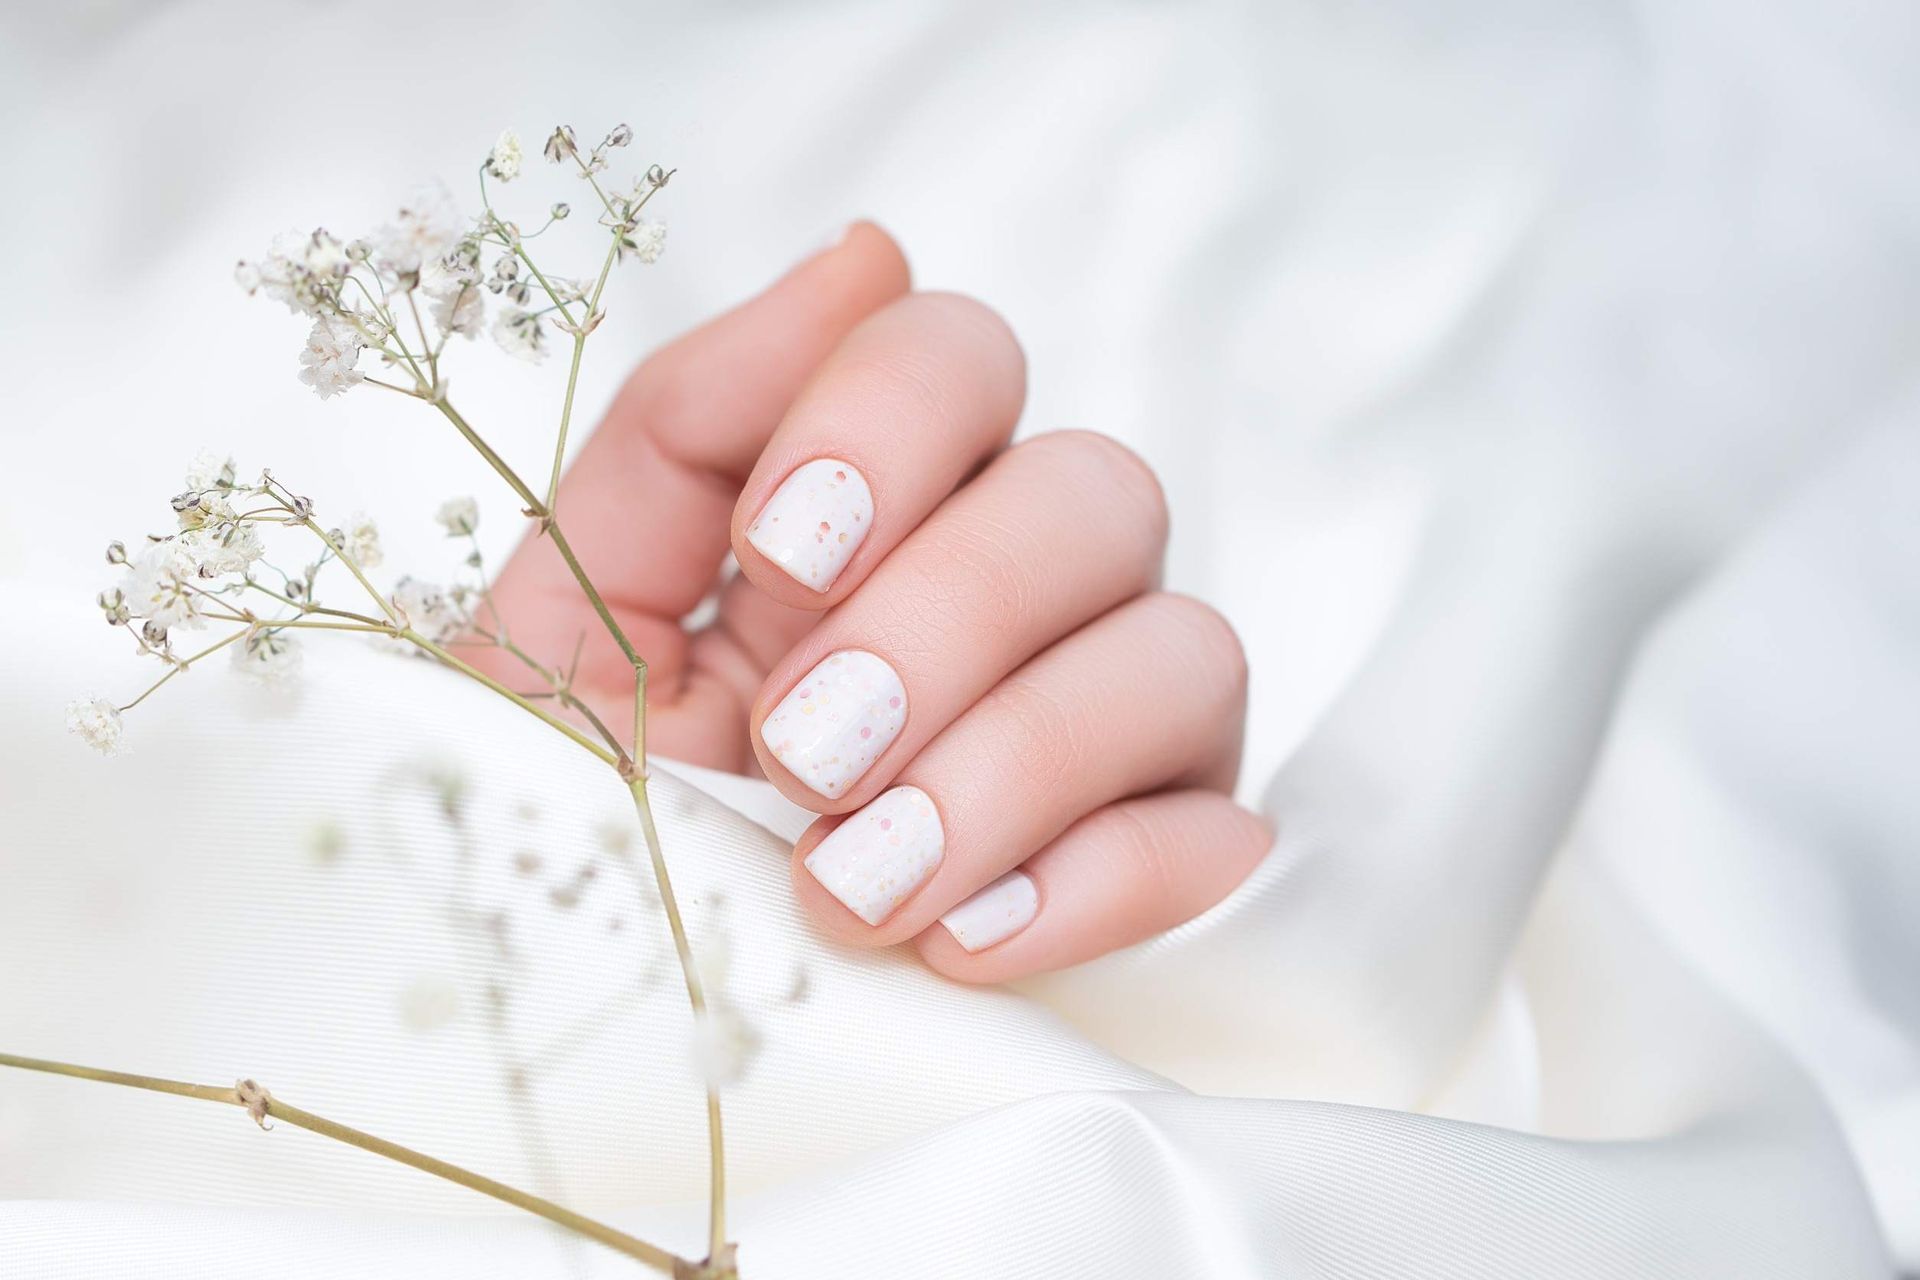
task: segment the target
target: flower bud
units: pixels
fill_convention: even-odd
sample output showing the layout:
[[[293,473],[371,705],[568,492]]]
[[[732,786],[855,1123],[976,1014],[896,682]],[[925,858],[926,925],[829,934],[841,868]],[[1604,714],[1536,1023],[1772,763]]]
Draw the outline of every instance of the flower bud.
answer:
[[[649,167],[646,176],[647,183],[656,188],[664,187],[672,174],[657,164]]]
[[[550,162],[559,163],[575,153],[576,143],[572,129],[565,125],[559,125],[544,145],[543,153]]]
[[[167,628],[156,621],[149,620],[144,623],[142,630],[142,637],[148,645],[154,648],[166,647],[168,636]]]
[[[631,141],[634,134],[631,129],[626,123],[620,123],[607,136],[604,145],[612,147],[626,147]]]
[[[550,210],[550,217],[555,221],[564,220],[570,215],[570,206],[564,202],[556,202]]]
[[[106,563],[117,565],[123,565],[127,563],[127,555],[126,548],[123,542],[117,540],[110,542],[106,550]]]

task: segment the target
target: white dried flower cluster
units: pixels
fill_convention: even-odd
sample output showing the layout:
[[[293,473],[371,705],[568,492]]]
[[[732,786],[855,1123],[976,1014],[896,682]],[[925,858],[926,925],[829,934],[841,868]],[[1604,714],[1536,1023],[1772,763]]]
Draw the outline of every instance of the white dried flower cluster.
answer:
[[[238,263],[235,279],[250,293],[263,293],[311,321],[299,360],[298,379],[326,400],[366,383],[370,357],[390,371],[380,384],[437,402],[446,394],[441,366],[449,339],[491,333],[504,352],[536,364],[547,355],[546,324],[553,323],[577,338],[591,332],[601,314],[576,311],[596,289],[532,269],[526,243],[571,212],[565,201],[551,204],[546,225],[525,234],[488,205],[477,218],[465,218],[443,187],[419,192],[385,222],[362,239],[343,240],[324,229],[278,236],[265,258]],[[672,173],[654,164],[625,191],[602,185],[613,152],[631,145],[634,131],[622,123],[583,153],[570,126],[557,126],[542,150],[550,162],[571,164],[593,187],[614,240],[615,262],[656,263],[665,248],[666,224],[641,217],[641,209]],[[525,155],[517,133],[503,130],[479,167],[484,178],[507,184],[522,176]],[[490,322],[486,293],[503,296],[503,307]]]
[[[279,686],[290,684],[299,672],[303,651],[293,634],[289,630],[264,627],[251,631],[230,649],[234,670],[262,683]]]
[[[331,539],[347,557],[364,569],[376,568],[384,562],[384,553],[381,547],[378,528],[371,518],[362,513],[357,513],[344,529],[335,532]]]
[[[316,318],[300,356],[299,378],[323,400],[347,390],[364,380],[364,375],[355,367],[366,345],[364,337],[348,320],[322,315]]]
[[[75,700],[67,707],[66,718],[68,730],[78,735],[89,745],[107,755],[116,754],[119,749],[123,732],[123,722],[120,712],[112,702],[103,698]]]
[[[522,148],[517,134],[510,128],[499,135],[484,166],[489,175],[503,182],[510,182],[520,174],[522,160]]]
[[[459,588],[444,588],[434,583],[408,576],[398,581],[390,598],[393,605],[412,629],[434,643],[442,643],[469,628],[473,620],[466,606],[466,590]]]
[[[733,1086],[743,1078],[761,1043],[760,1034],[733,1005],[722,1002],[710,1002],[703,1015],[696,1020],[692,1044],[692,1057],[696,1071],[709,1086],[717,1089]]]
[[[118,578],[95,598],[105,622],[132,634],[142,654],[158,659],[168,670],[160,682],[224,647],[235,671],[265,684],[285,685],[299,674],[303,653],[298,630],[307,614],[319,609],[324,623],[356,616],[321,607],[316,597],[319,572],[336,557],[350,561],[358,578],[385,561],[378,526],[362,513],[323,534],[313,520],[313,504],[265,473],[244,483],[231,456],[202,450],[185,469],[186,488],[169,499],[173,528],[143,537],[131,550],[121,541],[109,545],[106,559],[120,570]],[[461,583],[445,589],[403,577],[392,598],[421,634],[438,641],[452,638],[472,622],[468,603],[478,589]],[[72,703],[66,715],[70,731],[110,755],[122,740],[121,708],[101,698]],[[266,535],[279,528],[301,541],[310,560],[296,571],[282,570],[267,559]],[[471,533],[478,523],[478,507],[470,497],[444,503],[437,517],[450,532]],[[193,653],[175,648],[179,635],[220,624],[233,629]],[[385,619],[371,618],[365,629],[380,633]],[[465,562],[479,569],[478,549]]]
[[[461,496],[448,499],[441,505],[436,513],[436,519],[451,538],[474,534],[479,522],[477,501],[472,496]]]

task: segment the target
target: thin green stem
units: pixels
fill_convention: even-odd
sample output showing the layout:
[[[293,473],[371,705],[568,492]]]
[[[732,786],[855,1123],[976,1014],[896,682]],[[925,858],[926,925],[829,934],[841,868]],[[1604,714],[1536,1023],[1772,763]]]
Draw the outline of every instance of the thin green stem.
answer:
[[[689,1001],[696,1022],[706,1017],[706,1001],[660,843],[648,795],[646,777],[643,771],[627,783],[642,829],[661,903],[666,914],[685,984]],[[726,1247],[724,1135],[719,1090],[708,1084],[706,1091],[709,1142],[710,1204],[709,1260],[722,1259]]]
[[[378,604],[389,621],[396,627],[403,627],[406,623],[393,604],[372,585],[356,561],[345,553],[310,516],[303,519],[304,524],[328,549],[339,562],[345,565],[369,596]]]
[[[548,534],[597,614],[636,673],[644,671],[645,663],[613,616],[608,606],[580,564],[557,521],[547,524]]]
[[[543,518],[548,514],[545,506],[503,458],[487,444],[445,398],[433,401],[436,407],[514,491],[525,505],[527,514],[535,518]]]
[[[131,701],[118,709],[123,713],[136,707],[174,677],[208,656],[224,648],[245,636],[248,630],[242,629],[184,659],[175,660],[172,668],[147,689]]]
[[[537,706],[507,686],[466,663],[443,647],[408,627],[402,625],[397,633],[400,638],[413,644],[445,665],[474,679],[557,730],[607,764],[624,773],[632,767],[624,749],[610,740],[608,746],[601,745],[572,725]]]
[[[283,1102],[244,1080],[234,1087],[211,1086],[0,1053],[0,1066],[214,1102],[249,1110],[258,1121],[270,1116],[295,1127],[378,1155],[523,1209],[671,1276],[692,1265],[666,1250],[545,1199],[444,1161]]]
[[[557,500],[575,395],[585,343],[609,274],[616,259],[620,241],[620,233],[615,230],[578,332],[573,333],[573,350],[545,503],[550,513],[557,512]]]

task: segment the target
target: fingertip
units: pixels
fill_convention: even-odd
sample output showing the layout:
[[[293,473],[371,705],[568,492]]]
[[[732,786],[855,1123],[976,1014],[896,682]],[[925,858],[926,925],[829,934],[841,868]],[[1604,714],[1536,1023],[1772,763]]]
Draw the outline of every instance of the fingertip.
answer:
[[[889,297],[902,296],[912,288],[911,266],[897,241],[876,223],[860,218],[849,224],[836,247],[862,268]]]

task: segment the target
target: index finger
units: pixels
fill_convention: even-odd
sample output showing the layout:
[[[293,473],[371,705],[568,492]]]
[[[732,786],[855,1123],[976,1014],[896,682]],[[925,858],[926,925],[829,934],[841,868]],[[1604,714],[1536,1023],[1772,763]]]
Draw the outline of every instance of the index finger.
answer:
[[[781,418],[814,370],[860,320],[909,288],[908,265],[890,237],[870,223],[855,223],[837,245],[808,259],[761,294],[654,353],[632,374],[566,474],[555,508],[584,567],[658,680],[649,690],[668,695],[686,660],[687,639],[678,622],[708,594],[728,548],[728,525],[736,494]],[[549,664],[564,666],[585,629],[577,679],[582,687],[628,697],[633,673],[604,628],[591,624],[573,574],[548,539],[531,530],[494,585],[494,596],[521,646]]]

